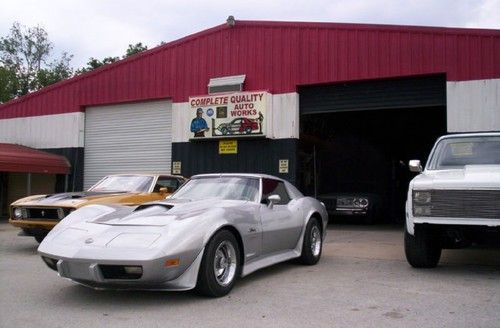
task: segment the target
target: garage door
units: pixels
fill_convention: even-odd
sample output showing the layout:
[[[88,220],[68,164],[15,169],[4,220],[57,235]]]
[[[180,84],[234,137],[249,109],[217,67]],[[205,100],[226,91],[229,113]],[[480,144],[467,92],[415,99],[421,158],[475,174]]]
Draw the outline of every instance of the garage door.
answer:
[[[86,108],[85,128],[84,175],[84,188],[86,189],[95,183],[105,175],[123,173],[147,173],[151,172],[170,173],[171,153],[172,104],[168,101],[157,101],[152,102],[91,107]]]
[[[301,114],[309,114],[348,111],[387,109],[393,108],[398,109],[409,108],[446,106],[446,81],[444,75],[434,75],[432,76],[412,77],[395,79],[362,81],[316,86],[306,86],[299,89],[300,97],[300,110]]]

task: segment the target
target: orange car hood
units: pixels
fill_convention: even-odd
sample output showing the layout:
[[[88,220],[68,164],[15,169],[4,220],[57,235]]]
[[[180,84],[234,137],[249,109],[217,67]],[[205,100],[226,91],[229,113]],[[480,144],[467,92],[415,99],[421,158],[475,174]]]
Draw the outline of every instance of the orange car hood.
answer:
[[[85,191],[83,192],[74,192],[32,196],[21,199],[11,205],[24,206],[50,206],[71,207],[75,207],[77,208],[87,204],[96,202],[100,203],[108,201],[114,203],[119,202],[121,198],[132,196],[138,193],[114,192],[101,192]]]

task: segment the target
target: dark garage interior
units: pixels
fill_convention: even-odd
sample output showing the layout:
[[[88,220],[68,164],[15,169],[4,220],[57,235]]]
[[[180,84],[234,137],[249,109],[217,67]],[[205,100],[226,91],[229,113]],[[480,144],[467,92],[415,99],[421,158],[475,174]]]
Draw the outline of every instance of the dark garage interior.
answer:
[[[301,88],[301,116],[299,154],[299,185],[306,194],[315,195],[326,203],[327,208],[338,205],[337,199],[343,195],[368,197],[370,201],[370,209],[367,215],[331,215],[332,221],[366,222],[402,222],[404,218],[404,206],[408,183],[416,175],[408,171],[408,160],[413,159],[420,159],[424,165],[435,139],[446,132],[445,80],[443,76],[434,76],[392,80],[368,81],[346,84]],[[363,103],[359,101],[359,97],[364,97]]]

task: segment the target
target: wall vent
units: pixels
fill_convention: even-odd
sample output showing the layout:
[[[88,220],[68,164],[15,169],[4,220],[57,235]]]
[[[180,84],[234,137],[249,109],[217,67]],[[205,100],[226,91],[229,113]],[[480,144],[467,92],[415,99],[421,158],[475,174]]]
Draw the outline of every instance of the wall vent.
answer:
[[[235,76],[230,76],[215,78],[210,79],[208,86],[208,94],[212,94],[217,93],[234,91],[239,92],[243,91],[243,86],[246,76],[247,75],[239,75]]]

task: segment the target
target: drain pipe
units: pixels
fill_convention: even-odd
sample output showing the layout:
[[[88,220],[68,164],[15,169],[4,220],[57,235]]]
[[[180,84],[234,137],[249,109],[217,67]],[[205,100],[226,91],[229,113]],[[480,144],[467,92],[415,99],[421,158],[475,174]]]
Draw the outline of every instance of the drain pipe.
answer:
[[[31,173],[28,173],[27,176],[27,195],[30,196],[31,194],[31,182],[32,178]]]
[[[316,148],[314,144],[313,147],[313,165],[314,183],[314,197],[317,198],[317,180],[316,163]]]

